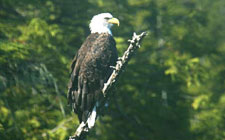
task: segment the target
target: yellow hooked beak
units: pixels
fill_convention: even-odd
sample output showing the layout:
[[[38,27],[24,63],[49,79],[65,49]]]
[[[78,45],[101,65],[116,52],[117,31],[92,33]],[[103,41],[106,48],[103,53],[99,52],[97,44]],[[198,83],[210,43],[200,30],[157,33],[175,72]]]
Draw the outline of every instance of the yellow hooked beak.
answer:
[[[120,24],[118,19],[116,18],[112,18],[108,20],[108,23],[115,24],[117,24],[119,27]]]

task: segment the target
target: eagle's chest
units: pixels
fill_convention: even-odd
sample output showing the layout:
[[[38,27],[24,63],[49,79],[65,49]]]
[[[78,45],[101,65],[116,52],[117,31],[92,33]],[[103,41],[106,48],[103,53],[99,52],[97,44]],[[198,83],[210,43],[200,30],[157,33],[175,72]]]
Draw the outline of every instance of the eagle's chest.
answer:
[[[99,46],[91,48],[90,54],[93,60],[99,63],[105,64],[109,62],[111,58],[112,54],[113,56],[113,52],[110,47],[111,46],[104,46],[98,47]]]

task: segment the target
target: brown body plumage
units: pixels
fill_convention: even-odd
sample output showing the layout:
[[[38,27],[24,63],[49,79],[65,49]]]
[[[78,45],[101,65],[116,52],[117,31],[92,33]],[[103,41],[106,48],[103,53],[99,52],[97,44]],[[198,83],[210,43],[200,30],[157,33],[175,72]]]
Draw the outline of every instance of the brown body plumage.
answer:
[[[115,41],[111,35],[107,33],[91,33],[87,38],[77,53],[73,60],[71,67],[72,71],[71,73],[71,77],[68,88],[68,100],[71,105],[74,112],[78,114],[78,119],[79,117],[80,122],[86,122],[86,121],[92,110],[96,104],[103,96],[101,91],[105,83],[108,79],[111,74],[113,69],[109,66],[114,66],[116,62],[117,58],[117,54],[116,45]]]

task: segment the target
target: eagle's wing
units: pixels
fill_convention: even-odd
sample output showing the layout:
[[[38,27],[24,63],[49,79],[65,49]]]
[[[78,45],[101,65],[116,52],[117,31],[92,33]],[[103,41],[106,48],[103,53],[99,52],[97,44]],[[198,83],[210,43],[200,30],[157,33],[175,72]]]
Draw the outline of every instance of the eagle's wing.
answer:
[[[78,53],[77,52],[72,62],[71,67],[71,74],[70,72],[71,77],[68,85],[68,93],[67,95],[68,103],[72,105],[72,91],[73,89],[72,90],[73,86],[75,90],[76,88],[75,86],[77,82],[78,73],[79,69],[77,68],[75,68],[75,67],[77,60]]]
[[[90,41],[89,43],[90,38],[94,38],[90,36],[89,36],[82,45],[81,47],[76,54],[72,62],[71,67],[71,76],[68,86],[68,92],[67,97],[69,104],[73,107],[71,108],[75,111],[77,110],[76,107],[75,99],[74,95],[79,93],[76,93],[74,92],[78,90],[78,79],[79,75],[80,67],[86,55],[86,53],[90,50],[88,49],[92,46],[90,46]],[[78,105],[78,100],[77,103]]]

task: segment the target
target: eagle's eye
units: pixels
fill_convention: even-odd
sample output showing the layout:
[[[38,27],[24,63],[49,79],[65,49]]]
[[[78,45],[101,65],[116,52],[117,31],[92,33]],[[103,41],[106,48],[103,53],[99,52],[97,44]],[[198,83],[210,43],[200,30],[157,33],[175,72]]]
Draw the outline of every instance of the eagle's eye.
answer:
[[[108,20],[112,18],[109,17],[105,17],[104,19]]]

